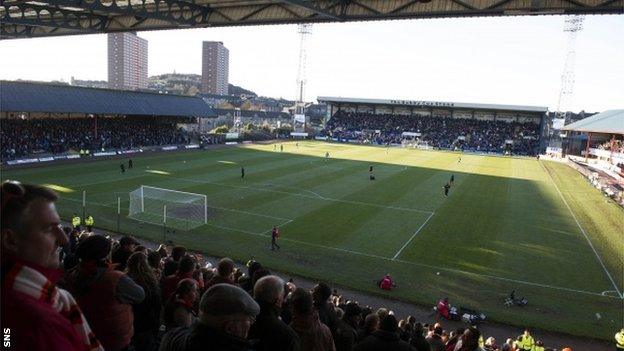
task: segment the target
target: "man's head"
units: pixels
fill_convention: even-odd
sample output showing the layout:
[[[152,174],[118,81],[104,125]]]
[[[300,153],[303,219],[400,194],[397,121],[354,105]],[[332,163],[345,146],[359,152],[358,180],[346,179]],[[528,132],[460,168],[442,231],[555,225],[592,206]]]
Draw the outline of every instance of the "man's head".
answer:
[[[89,261],[102,262],[108,260],[112,245],[110,241],[106,237],[99,235],[92,235],[87,237],[80,241],[76,248],[76,255],[82,263],[89,262]]]
[[[269,275],[262,278],[257,281],[254,287],[254,296],[256,301],[260,302],[264,304],[273,305],[278,308],[281,308],[284,298],[284,288],[285,284],[283,280],[278,277],[273,275]]]
[[[379,322],[379,329],[388,332],[396,333],[398,330],[398,326],[397,319],[392,315],[389,314],[383,317]]]
[[[121,249],[128,252],[134,252],[136,248],[136,246],[140,244],[137,240],[130,236],[125,236],[121,238],[119,242],[120,246]]]
[[[326,283],[322,282],[320,282],[314,287],[312,292],[313,298],[316,303],[320,303],[327,302],[327,301],[331,295],[331,289]]]
[[[8,181],[4,181],[1,186],[1,204],[0,208],[1,216],[2,250],[4,254],[8,254],[43,267],[55,269],[60,266],[59,255],[59,248],[69,243],[68,239],[61,227],[59,216],[53,203],[59,198],[52,190],[40,186]]]
[[[174,294],[180,299],[192,304],[197,300],[199,293],[197,283],[194,279],[186,278],[179,281],[176,287]]]
[[[292,294],[291,298],[291,302],[293,310],[293,315],[300,315],[305,316],[310,315],[313,311],[313,301],[311,293],[306,290],[302,288],[297,288]]]
[[[217,271],[220,277],[231,277],[232,274],[234,270],[234,263],[231,259],[227,258],[222,258],[218,263],[217,267]]]
[[[360,322],[361,318],[361,309],[359,305],[355,302],[348,302],[345,307],[344,312],[345,312],[343,318],[344,320],[349,321],[353,323],[353,325],[357,325]]]
[[[365,318],[365,323],[364,321],[365,329],[371,332],[377,330],[379,326],[379,318],[376,314],[372,313],[369,313]]]
[[[195,268],[196,264],[196,261],[192,256],[186,255],[180,259],[178,270],[182,273],[188,273],[192,272]]]
[[[171,252],[171,256],[173,260],[177,262],[186,254],[187,250],[185,247],[180,246],[176,246],[172,248]]]
[[[199,318],[200,322],[220,331],[241,338],[246,338],[249,330],[260,310],[259,306],[247,292],[240,288],[229,284],[216,284],[206,291],[201,299],[199,307]]]

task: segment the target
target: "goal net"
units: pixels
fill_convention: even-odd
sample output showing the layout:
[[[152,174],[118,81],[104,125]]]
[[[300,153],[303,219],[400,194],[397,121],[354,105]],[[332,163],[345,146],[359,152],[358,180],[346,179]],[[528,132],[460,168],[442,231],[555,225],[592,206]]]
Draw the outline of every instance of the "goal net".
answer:
[[[130,193],[129,217],[135,219],[150,223],[159,224],[165,224],[169,226],[179,227],[187,229],[203,225],[207,223],[207,195],[185,192],[142,185],[142,186]]]

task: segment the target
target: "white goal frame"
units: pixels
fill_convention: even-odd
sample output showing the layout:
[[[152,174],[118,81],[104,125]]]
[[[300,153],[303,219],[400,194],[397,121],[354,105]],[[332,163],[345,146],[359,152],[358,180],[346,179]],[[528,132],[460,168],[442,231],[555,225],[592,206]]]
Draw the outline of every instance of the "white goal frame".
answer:
[[[130,197],[129,216],[131,217],[138,212],[132,212],[132,200],[133,194],[139,190],[140,198],[140,203],[141,213],[145,213],[145,189],[154,190],[160,192],[164,194],[169,193],[181,194],[186,195],[190,197],[195,197],[203,203],[203,223],[206,224],[208,223],[208,209],[207,196],[203,194],[194,193],[175,190],[156,187],[151,186],[141,185],[140,188],[130,192]],[[167,216],[167,205],[163,205],[163,222],[166,222]],[[158,198],[159,201],[168,202],[166,198]],[[181,203],[174,200],[168,201],[174,203]]]

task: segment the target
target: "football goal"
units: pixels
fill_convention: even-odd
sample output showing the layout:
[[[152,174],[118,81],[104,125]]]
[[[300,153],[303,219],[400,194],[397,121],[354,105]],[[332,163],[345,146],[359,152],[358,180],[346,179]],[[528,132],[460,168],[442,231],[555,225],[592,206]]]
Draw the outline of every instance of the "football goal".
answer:
[[[130,193],[129,217],[138,220],[155,224],[164,224],[168,226],[179,227],[182,229],[188,229],[206,224],[208,219],[208,208],[206,195],[148,186],[143,185]]]

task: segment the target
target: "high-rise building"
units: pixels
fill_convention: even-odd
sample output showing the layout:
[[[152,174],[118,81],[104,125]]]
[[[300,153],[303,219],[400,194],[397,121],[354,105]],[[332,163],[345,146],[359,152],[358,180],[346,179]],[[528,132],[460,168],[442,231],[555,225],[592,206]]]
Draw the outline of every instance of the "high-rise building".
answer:
[[[129,89],[133,90],[140,89],[147,89],[148,83],[148,40],[139,37],[133,32],[128,32],[124,33],[112,33],[108,34],[108,82],[109,88],[118,89]]]
[[[228,95],[229,62],[229,50],[220,42],[204,41],[202,51],[202,93],[210,94]]]

